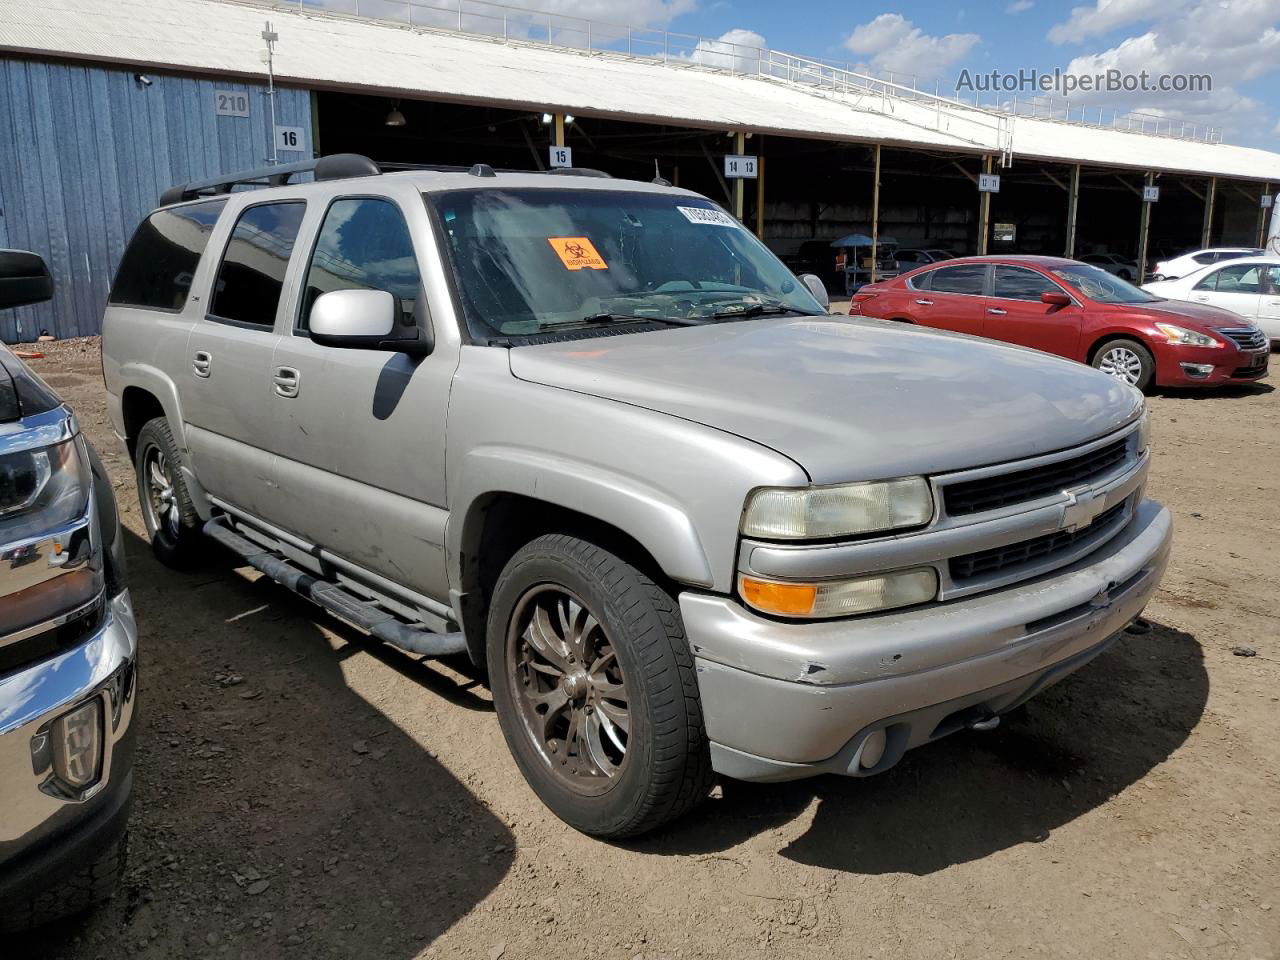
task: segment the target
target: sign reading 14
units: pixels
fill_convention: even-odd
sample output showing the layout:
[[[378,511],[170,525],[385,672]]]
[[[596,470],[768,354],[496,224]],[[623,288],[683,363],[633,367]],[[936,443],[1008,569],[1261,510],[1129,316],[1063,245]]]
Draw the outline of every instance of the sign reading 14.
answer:
[[[735,179],[754,179],[758,177],[758,169],[757,156],[745,156],[725,155],[724,160],[724,172],[726,178]]]

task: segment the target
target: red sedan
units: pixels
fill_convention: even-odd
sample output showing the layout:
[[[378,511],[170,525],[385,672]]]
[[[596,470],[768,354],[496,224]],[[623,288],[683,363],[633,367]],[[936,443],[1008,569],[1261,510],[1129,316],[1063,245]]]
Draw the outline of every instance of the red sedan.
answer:
[[[1142,389],[1152,386],[1208,386],[1256,381],[1267,374],[1270,342],[1254,323],[1228,311],[1199,304],[1161,299],[1094,266],[1063,258],[1028,256],[961,258],[930,265],[860,289],[854,296],[849,313],[962,332],[1030,347],[1091,365]]]

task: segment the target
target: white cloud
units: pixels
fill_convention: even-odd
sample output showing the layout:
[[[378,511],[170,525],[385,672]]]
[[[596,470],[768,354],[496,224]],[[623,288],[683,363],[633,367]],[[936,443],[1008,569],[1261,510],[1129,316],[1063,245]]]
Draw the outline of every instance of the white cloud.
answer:
[[[759,51],[767,46],[766,39],[759,33],[743,28],[735,28],[724,33],[716,40],[700,40],[688,59],[708,66],[748,73],[754,72],[758,69]]]
[[[852,52],[867,59],[863,65],[874,71],[889,71],[918,74],[925,68],[930,75],[943,73],[967,55],[982,39],[976,34],[968,33],[939,36],[926,34],[911,22],[898,14],[886,13],[856,27],[846,39],[845,46]]]
[[[1100,74],[1113,69],[1125,74],[1147,73],[1153,82],[1162,75],[1207,74],[1212,80],[1212,90],[1196,92],[1169,92],[1153,91],[1073,93],[1071,101],[1112,106],[1172,116],[1225,129],[1257,129],[1265,120],[1268,107],[1241,93],[1237,87],[1280,69],[1280,0],[1195,0],[1180,4],[1165,3],[1162,15],[1147,25],[1146,29],[1100,52],[1077,55],[1065,68],[1065,73]]]
[[[1015,0],[1006,7],[1006,13],[1010,15],[1015,15],[1026,11],[1034,7],[1034,0]]]
[[[1073,8],[1067,21],[1054,25],[1047,36],[1054,44],[1076,43],[1130,24],[1145,21],[1175,13],[1186,5],[1186,0],[1096,0],[1095,6],[1082,6]]]

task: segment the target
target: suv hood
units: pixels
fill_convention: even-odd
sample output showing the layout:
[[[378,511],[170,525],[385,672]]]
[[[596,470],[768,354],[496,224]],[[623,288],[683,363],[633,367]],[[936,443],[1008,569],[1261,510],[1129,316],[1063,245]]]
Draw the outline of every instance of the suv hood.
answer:
[[[824,317],[755,320],[517,347],[509,351],[512,373],[520,379],[632,404],[710,426],[768,446],[800,464],[816,484],[868,480],[975,467],[1045,453],[1083,443],[1124,425],[1138,414],[1143,401],[1137,391],[1086,366],[1035,351],[884,321]]]

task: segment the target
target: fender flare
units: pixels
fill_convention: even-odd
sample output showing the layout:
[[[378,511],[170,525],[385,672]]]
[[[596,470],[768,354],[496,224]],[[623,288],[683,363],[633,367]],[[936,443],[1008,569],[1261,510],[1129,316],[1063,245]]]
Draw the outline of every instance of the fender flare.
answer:
[[[674,497],[636,476],[619,473],[599,465],[560,457],[541,451],[502,445],[488,445],[469,450],[457,473],[445,537],[451,587],[461,590],[461,557],[466,529],[477,503],[494,494],[510,493],[542,501],[588,516],[622,530],[646,549],[667,575],[677,581],[707,587],[715,583],[712,569],[693,521]]]

